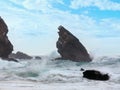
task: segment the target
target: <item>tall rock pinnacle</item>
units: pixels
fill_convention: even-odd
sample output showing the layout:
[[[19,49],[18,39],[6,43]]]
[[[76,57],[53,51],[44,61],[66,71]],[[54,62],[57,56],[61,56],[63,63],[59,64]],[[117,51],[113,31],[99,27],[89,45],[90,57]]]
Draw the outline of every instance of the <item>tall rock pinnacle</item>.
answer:
[[[58,52],[61,56],[62,59],[64,59],[80,62],[81,61],[85,62],[83,61],[87,62],[91,61],[91,59],[86,49],[74,35],[62,26],[59,26],[58,29],[59,30],[58,35],[59,33],[59,38],[56,44],[57,49],[58,47]]]

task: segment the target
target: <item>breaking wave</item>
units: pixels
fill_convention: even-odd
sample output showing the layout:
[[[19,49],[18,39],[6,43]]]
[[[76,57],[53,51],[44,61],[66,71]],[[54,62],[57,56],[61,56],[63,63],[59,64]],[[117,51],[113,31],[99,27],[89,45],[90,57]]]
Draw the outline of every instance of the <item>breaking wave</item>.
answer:
[[[14,62],[10,61],[12,62],[1,60],[0,61],[0,80],[25,80],[38,82],[45,83],[75,83],[80,82],[84,84],[91,82],[94,82],[83,78],[82,77],[82,71],[80,71],[80,68],[89,69],[93,69],[98,70],[102,72],[108,73],[110,76],[110,80],[106,82],[109,84],[119,84],[120,82],[120,57],[100,57],[96,58],[91,62],[87,63],[75,62],[67,60],[54,60],[50,58],[53,58],[53,54],[52,57],[45,57],[40,60],[19,60],[19,62],[18,63]]]

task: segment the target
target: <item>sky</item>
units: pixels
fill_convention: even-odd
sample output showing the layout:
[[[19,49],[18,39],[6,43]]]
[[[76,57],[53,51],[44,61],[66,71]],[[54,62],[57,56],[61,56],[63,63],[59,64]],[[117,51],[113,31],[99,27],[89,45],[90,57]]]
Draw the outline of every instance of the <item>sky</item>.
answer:
[[[47,55],[57,51],[56,46],[56,42],[58,39],[58,26],[61,25],[63,26],[77,37],[80,41],[86,48],[90,54],[95,55],[120,55],[120,0],[0,0],[0,15],[5,21],[8,26],[9,30],[8,36],[14,47],[14,52],[21,51],[31,55]]]

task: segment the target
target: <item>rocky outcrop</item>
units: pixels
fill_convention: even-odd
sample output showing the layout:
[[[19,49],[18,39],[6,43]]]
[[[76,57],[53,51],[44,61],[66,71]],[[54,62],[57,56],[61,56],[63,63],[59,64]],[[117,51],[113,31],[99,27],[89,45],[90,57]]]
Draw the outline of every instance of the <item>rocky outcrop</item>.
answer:
[[[9,53],[10,55],[13,50],[13,46],[9,40],[7,36],[8,30],[8,28],[6,24],[2,18],[0,16],[0,57],[3,59],[8,59]]]
[[[61,56],[61,58],[66,60],[67,58],[67,60],[78,61],[85,61],[86,62],[91,61],[91,59],[86,49],[75,36],[62,26],[59,26],[58,29],[59,30],[58,35],[59,33],[59,38],[56,44],[57,49],[58,47],[58,52]]]
[[[21,59],[30,59],[34,58],[22,52],[18,51],[17,53],[13,53],[9,55],[10,58]]]

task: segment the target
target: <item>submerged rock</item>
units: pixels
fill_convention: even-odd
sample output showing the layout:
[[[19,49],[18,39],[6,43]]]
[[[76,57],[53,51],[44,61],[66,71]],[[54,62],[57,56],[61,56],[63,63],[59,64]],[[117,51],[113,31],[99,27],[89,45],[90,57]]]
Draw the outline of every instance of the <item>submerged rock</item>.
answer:
[[[74,35],[62,26],[59,26],[58,29],[59,30],[58,35],[59,33],[59,38],[56,44],[56,46],[58,49],[58,53],[60,53],[61,57],[61,59],[65,59],[75,61],[85,61],[86,62],[91,61],[91,59],[86,49]]]
[[[6,24],[2,18],[0,16],[0,57],[3,59],[10,58],[8,57],[10,53],[11,54],[13,50],[13,46],[9,40],[7,35],[8,31],[8,28]]]
[[[109,78],[110,78],[108,74],[104,74],[99,71],[95,70],[85,70],[83,73],[83,77],[89,79],[95,80],[99,80],[104,81],[109,80]]]
[[[26,54],[22,52],[18,51],[17,53],[13,53],[9,55],[10,58],[21,59],[32,59],[33,57]]]

